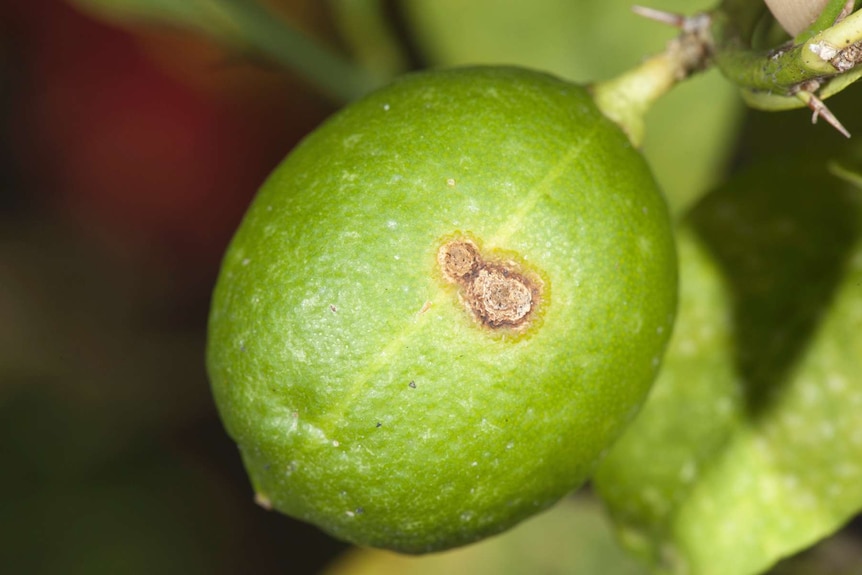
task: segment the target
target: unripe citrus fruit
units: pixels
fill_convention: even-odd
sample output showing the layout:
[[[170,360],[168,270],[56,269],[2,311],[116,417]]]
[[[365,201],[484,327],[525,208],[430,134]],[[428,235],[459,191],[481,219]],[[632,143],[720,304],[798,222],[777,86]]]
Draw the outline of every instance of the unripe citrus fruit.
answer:
[[[619,130],[599,112],[584,89],[543,74],[511,68],[474,68],[412,74],[344,109],[302,142],[265,183],[228,249],[215,293],[209,327],[208,367],[217,404],[229,433],[236,441],[260,501],[349,541],[414,553],[453,547],[504,529],[546,507],[583,482],[605,450],[637,412],[656,373],[672,324],[676,294],[675,256],[666,207],[644,162]]]

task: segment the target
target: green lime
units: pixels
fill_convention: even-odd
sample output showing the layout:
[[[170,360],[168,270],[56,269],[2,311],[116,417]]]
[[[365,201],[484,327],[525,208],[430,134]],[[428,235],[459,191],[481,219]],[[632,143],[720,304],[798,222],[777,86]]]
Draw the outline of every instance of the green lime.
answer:
[[[666,206],[643,159],[616,126],[600,114],[585,89],[541,73],[511,68],[469,68],[411,74],[341,111],[303,141],[273,173],[250,208],[227,253],[214,296],[209,329],[208,368],[216,401],[229,434],[236,440],[259,501],[351,542],[416,554],[461,545],[505,529],[547,507],[581,484],[642,404],[656,373],[672,326],[676,300],[676,258]]]

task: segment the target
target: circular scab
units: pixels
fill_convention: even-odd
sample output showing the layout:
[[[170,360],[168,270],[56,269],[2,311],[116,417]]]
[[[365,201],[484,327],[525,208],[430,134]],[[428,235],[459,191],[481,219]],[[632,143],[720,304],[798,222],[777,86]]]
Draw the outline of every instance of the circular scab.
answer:
[[[437,260],[444,278],[449,282],[459,285],[459,299],[480,325],[491,330],[512,330],[521,331],[529,325],[541,298],[542,281],[523,272],[516,262],[509,260],[501,261],[485,258],[472,240],[459,239],[445,242],[438,251]]]
[[[445,244],[438,250],[438,263],[442,271],[445,278],[452,283],[459,283],[465,278],[474,273],[482,262],[477,246],[473,243],[469,241],[453,241]]]
[[[493,265],[486,265],[475,274],[469,284],[465,286],[464,297],[481,321],[491,327],[517,326],[530,312],[533,305],[533,293],[525,278],[500,266]]]

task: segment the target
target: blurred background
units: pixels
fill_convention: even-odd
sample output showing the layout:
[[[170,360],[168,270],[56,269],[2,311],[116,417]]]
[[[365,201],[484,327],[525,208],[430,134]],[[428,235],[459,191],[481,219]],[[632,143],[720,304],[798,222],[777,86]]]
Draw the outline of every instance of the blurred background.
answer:
[[[352,551],[313,528],[256,506],[236,449],[222,429],[211,398],[203,362],[208,304],[221,256],[255,190],[290,148],[344,101],[246,44],[229,40],[194,15],[185,21],[162,14],[186,3],[91,0],[0,0],[0,481],[0,573],[292,573],[549,573],[642,573],[616,546],[602,512],[587,491],[503,538],[430,560],[406,560],[384,553]],[[569,2],[550,0],[519,2],[268,0],[270,15],[333,52],[363,64],[377,82],[396,73],[425,66],[481,62],[525,64],[581,81],[608,78],[661,48],[674,32],[631,15],[628,1]],[[744,114],[734,91],[713,72],[680,87],[650,114],[646,150],[675,212],[680,213],[737,162]],[[660,8],[690,12],[710,5],[681,1],[653,2]],[[121,7],[162,4],[141,19]],[[839,552],[858,556],[858,545],[839,538]]]

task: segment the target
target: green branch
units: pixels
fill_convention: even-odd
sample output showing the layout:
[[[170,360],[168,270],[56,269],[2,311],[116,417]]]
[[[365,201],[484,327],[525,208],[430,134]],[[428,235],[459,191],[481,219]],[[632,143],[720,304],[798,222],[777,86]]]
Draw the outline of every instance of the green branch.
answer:
[[[801,41],[768,51],[751,49],[752,30],[759,15],[752,9],[743,12],[740,2],[724,2],[712,14],[712,25],[710,30],[713,40],[714,62],[726,77],[742,89],[744,98],[750,106],[770,110],[780,110],[808,106],[814,109],[823,103],[819,102],[843,89],[862,75],[855,67],[862,59],[862,12],[855,12],[836,24],[815,33],[811,28],[799,36]]]
[[[701,14],[687,17],[650,9],[638,8],[637,12],[641,15],[673,25],[681,29],[682,33],[668,44],[665,51],[646,60],[637,67],[609,80],[595,84],[590,87],[597,105],[605,115],[618,124],[626,133],[634,146],[640,147],[644,136],[644,116],[655,101],[684,79],[707,67],[710,53],[707,31],[709,23],[709,15]]]

